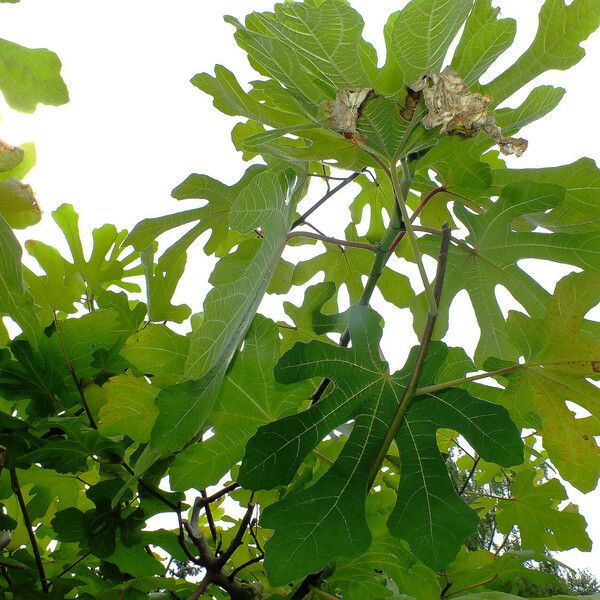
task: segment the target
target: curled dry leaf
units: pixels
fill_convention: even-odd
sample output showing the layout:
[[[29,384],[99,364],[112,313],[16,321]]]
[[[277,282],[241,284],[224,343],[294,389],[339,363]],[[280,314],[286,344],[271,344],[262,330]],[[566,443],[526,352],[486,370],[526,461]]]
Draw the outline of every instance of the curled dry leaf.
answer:
[[[527,148],[528,142],[522,138],[504,137],[493,116],[487,112],[493,98],[475,92],[471,92],[463,80],[451,67],[447,66],[441,73],[427,73],[415,82],[409,85],[409,89],[415,92],[422,92],[425,104],[429,111],[423,121],[423,125],[429,130],[441,124],[441,131],[467,138],[473,137],[481,131],[485,132],[498,144],[502,154],[521,156]]]
[[[334,130],[343,133],[346,138],[358,141],[364,141],[363,136],[357,135],[356,124],[359,114],[360,107],[372,91],[372,88],[339,88],[336,93],[336,98],[334,101],[326,102],[324,106],[326,123]]]

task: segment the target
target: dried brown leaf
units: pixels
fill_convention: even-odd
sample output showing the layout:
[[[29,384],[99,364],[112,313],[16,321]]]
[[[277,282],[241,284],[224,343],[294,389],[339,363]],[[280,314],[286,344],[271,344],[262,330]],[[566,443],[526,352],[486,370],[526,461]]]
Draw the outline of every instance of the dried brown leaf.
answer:
[[[357,134],[356,123],[359,116],[360,107],[372,91],[372,88],[339,88],[336,93],[336,98],[334,101],[326,102],[324,108],[326,121],[329,127],[334,130],[344,134],[344,136],[351,139],[355,139]]]
[[[441,73],[427,73],[418,80],[408,86],[413,92],[421,92],[426,106],[429,112],[423,120],[423,124],[428,130],[441,125],[440,131],[467,138],[473,137],[483,130],[499,145],[501,154],[521,156],[527,148],[528,142],[522,138],[504,137],[493,116],[487,110],[493,98],[475,92],[471,92],[463,80],[451,67],[447,66]]]

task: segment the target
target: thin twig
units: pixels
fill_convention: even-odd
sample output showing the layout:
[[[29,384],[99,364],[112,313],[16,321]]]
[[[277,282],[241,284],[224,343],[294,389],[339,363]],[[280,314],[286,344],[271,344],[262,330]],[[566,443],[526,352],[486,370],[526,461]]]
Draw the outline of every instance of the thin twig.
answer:
[[[66,567],[57,575],[53,577],[53,581],[60,578],[61,577],[69,572],[78,564],[86,558],[92,553],[90,552],[86,552],[85,554],[80,557],[72,563]]]
[[[418,240],[413,231],[408,213],[407,213],[405,201],[401,196],[400,192],[401,188],[395,163],[393,164],[390,171],[390,179],[396,200],[399,206],[402,218],[406,225],[406,229],[416,262],[429,303],[429,311],[435,315],[437,311],[437,307],[434,296],[434,292],[427,276],[418,244]],[[403,178],[406,179],[410,177],[410,169],[406,161],[402,161]],[[449,237],[449,225],[447,234]]]
[[[445,595],[445,598],[448,598],[462,592],[482,586],[490,583],[494,581],[498,576],[497,572],[489,579],[479,583],[471,585],[461,589],[457,590]]]
[[[32,522],[21,490],[15,468],[10,468],[10,474],[11,488],[17,499],[19,505],[32,547],[33,552],[43,593],[49,594],[49,583],[46,577],[42,560],[34,531]]]
[[[467,487],[474,475],[481,457],[477,456],[473,462],[473,465],[470,471],[458,492],[458,495],[461,496],[465,493]]]
[[[210,503],[206,502],[207,496],[205,489],[200,491],[201,496],[204,501],[204,508],[212,538],[215,545],[217,541],[217,532],[214,520],[210,506]]]
[[[68,356],[60,328],[56,312],[53,312],[53,318],[56,332],[66,365],[77,389],[84,409],[88,418],[91,427],[95,429],[98,428],[86,399],[83,388],[72,364]]]
[[[255,506],[253,499],[253,492],[251,495],[250,501],[247,506],[247,509],[234,538],[225,552],[217,559],[216,564],[222,568],[235,552],[242,543],[244,535],[249,526]]]
[[[344,179],[341,183],[334,188],[330,190],[314,205],[292,223],[291,230],[305,222],[305,220],[323,204],[331,197],[350,183],[360,175],[362,174],[362,170],[358,172],[354,172],[349,176]]]
[[[422,199],[420,203],[412,213],[408,221],[412,224],[431,199],[438,193],[446,191],[444,187],[438,187],[430,192]],[[391,245],[388,251],[388,256],[392,254],[397,246],[403,238],[407,231],[402,231],[398,233],[396,238]]]
[[[288,240],[294,237],[303,237],[315,239],[340,246],[352,247],[369,250],[374,252],[378,252],[378,247],[373,244],[365,242],[361,242],[346,240],[331,237],[317,233],[298,231],[290,232],[287,236]]]
[[[500,376],[531,365],[524,364],[516,364],[493,371],[478,374],[458,379],[429,386],[422,387],[415,390],[415,396],[430,394],[448,389],[452,387],[456,387],[471,382],[489,377],[493,377]]]
[[[247,561],[234,569],[229,576],[230,579],[232,579],[242,570],[255,563],[262,561],[264,557],[264,554],[261,554]]]

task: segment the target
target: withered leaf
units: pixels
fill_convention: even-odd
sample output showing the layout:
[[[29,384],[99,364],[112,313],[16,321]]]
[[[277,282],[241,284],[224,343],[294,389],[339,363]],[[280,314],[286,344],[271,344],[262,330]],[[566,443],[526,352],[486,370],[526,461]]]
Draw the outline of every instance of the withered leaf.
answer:
[[[339,88],[336,93],[336,99],[325,103],[324,108],[326,121],[329,127],[336,131],[342,133],[347,137],[354,139],[357,133],[356,124],[359,114],[360,107],[372,91],[372,88]]]
[[[463,80],[451,67],[447,66],[441,73],[428,73],[408,86],[413,92],[422,92],[425,104],[429,111],[423,120],[423,124],[428,130],[441,125],[441,132],[468,138],[473,137],[481,131],[485,132],[497,143],[502,154],[521,156],[527,148],[528,142],[522,138],[504,137],[493,115],[487,112],[493,98],[475,92],[471,92]]]

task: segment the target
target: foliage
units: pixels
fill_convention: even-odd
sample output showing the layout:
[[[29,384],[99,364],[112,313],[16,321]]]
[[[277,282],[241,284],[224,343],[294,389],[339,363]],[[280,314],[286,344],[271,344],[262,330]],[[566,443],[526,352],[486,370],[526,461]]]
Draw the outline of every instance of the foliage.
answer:
[[[172,191],[176,199],[201,202],[177,214],[144,218],[130,233],[108,224],[81,235],[75,208],[65,204],[52,214],[67,243],[70,257],[39,240],[20,243],[12,230],[36,224],[42,216],[31,188],[20,181],[34,163],[33,147],[0,146],[0,544],[0,587],[5,598],[256,598],[431,599],[463,597],[504,600],[554,594],[598,594],[597,582],[584,573],[563,575],[551,551],[592,548],[583,517],[567,497],[561,478],[585,493],[595,488],[600,474],[599,427],[600,325],[587,314],[600,300],[598,169],[590,158],[550,169],[509,169],[499,154],[523,153],[528,142],[513,135],[557,106],[565,90],[545,85],[535,87],[518,108],[495,108],[547,69],[568,69],[584,56],[580,45],[600,23],[599,0],[545,0],[533,44],[504,72],[485,86],[479,81],[513,41],[516,27],[486,0],[413,0],[389,18],[384,30],[386,57],[381,67],[374,48],[362,38],[363,18],[344,0],[307,0],[277,4],[273,12],[250,14],[244,23],[226,17],[259,77],[247,91],[223,65],[192,79],[223,113],[243,119],[233,127],[232,142],[252,164],[233,186],[194,173]],[[58,104],[68,99],[55,54],[0,41],[0,87],[12,108],[31,112],[38,103]],[[390,305],[411,311],[418,340],[402,368],[393,373],[379,347],[385,322],[369,304],[376,289]],[[204,251],[219,257],[201,315],[172,302],[191,245],[208,230]],[[474,357],[444,343],[453,298],[464,289],[472,302],[481,335]],[[359,183],[342,240],[322,234],[317,209],[351,182]],[[522,266],[531,257],[575,267],[549,294]],[[296,286],[306,286],[301,306],[284,301],[285,322],[258,313],[265,293],[285,296]],[[504,316],[495,297],[500,285],[523,307]],[[158,246],[161,234],[184,225],[188,228],[169,248]],[[302,246],[304,259],[293,263],[282,255],[289,245]],[[410,281],[399,257],[416,265],[422,282]],[[426,275],[424,256],[437,261],[435,279]],[[313,191],[325,182],[326,192],[317,202]],[[581,419],[572,413],[572,405],[588,412]]]

